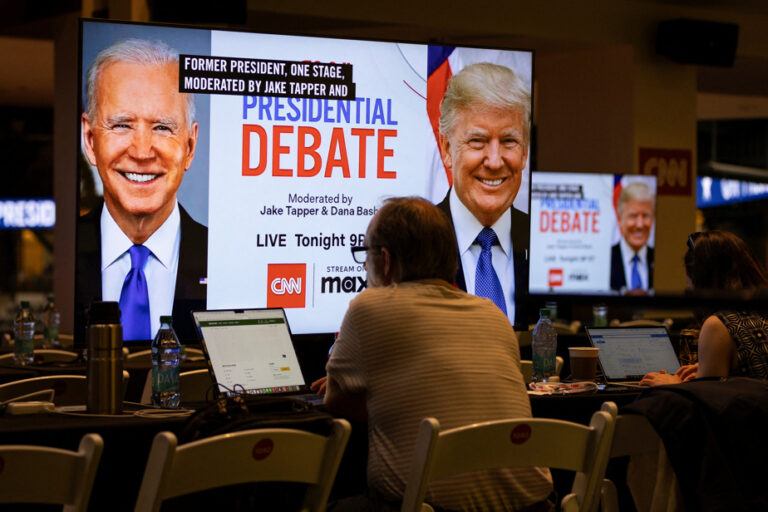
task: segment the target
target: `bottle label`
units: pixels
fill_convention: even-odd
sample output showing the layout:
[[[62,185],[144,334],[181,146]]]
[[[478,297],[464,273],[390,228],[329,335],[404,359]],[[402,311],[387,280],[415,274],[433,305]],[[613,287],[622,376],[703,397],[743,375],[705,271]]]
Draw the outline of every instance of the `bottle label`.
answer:
[[[45,339],[50,340],[57,340],[59,336],[59,327],[57,326],[49,326],[45,328]]]
[[[554,354],[548,357],[544,356],[535,353],[532,355],[533,371],[534,375],[545,375],[547,376],[555,374],[555,368],[556,362]]]
[[[156,367],[152,369],[153,375],[153,384],[152,388],[154,393],[159,393],[169,391],[177,391],[179,388],[179,366],[175,366],[168,369],[159,369]]]
[[[14,350],[16,354],[29,354],[34,352],[34,338],[28,338],[26,339],[16,339],[15,341]]]

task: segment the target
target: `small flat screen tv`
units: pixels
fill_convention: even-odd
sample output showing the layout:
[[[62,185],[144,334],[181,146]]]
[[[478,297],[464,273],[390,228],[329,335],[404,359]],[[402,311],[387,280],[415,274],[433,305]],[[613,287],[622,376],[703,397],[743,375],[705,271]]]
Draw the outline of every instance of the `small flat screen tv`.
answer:
[[[532,175],[531,204],[531,258],[529,280],[529,290],[532,295],[645,295],[653,294],[653,280],[655,231],[656,177],[647,175],[630,175],[571,172],[550,172],[534,171]],[[637,255],[637,262],[632,260]]]
[[[175,327],[182,340],[196,341],[189,310],[198,309],[284,307],[295,334],[337,333],[350,299],[366,287],[366,271],[351,258],[350,246],[362,246],[368,222],[387,196],[419,195],[437,203],[445,198],[453,180],[440,158],[437,127],[440,101],[448,79],[469,63],[489,62],[510,67],[532,89],[532,52],[526,51],[440,46],[405,42],[358,40],[185,27],[83,20],[80,33],[80,197],[77,235],[75,343],[83,344],[88,305],[94,300],[119,300],[124,277],[106,276],[105,269],[119,262],[124,276],[131,267],[125,238],[119,250],[102,248],[106,238],[121,238],[114,225],[110,236],[102,227],[104,199],[113,181],[120,187],[149,190],[164,174],[151,163],[160,153],[151,141],[183,129],[164,113],[161,99],[153,95],[153,77],[124,74],[104,93],[94,81],[95,106],[130,81],[137,83],[132,100],[113,112],[110,120],[83,122],[88,96],[88,70],[101,52],[124,39],[158,41],[179,54],[176,90],[193,96],[197,133],[192,158],[186,161],[177,195],[180,211],[181,237],[178,261],[162,260],[165,277],[158,286],[151,275],[146,276],[150,296],[167,295],[161,306],[150,305],[151,318],[173,313]],[[528,213],[530,182],[527,161],[514,207]],[[141,143],[123,143],[120,139],[143,128]],[[191,222],[202,239],[190,245],[187,226]],[[189,137],[174,149],[189,157]],[[170,233],[169,252],[179,243]],[[148,341],[126,337],[126,343]],[[137,122],[135,110],[145,117]]]

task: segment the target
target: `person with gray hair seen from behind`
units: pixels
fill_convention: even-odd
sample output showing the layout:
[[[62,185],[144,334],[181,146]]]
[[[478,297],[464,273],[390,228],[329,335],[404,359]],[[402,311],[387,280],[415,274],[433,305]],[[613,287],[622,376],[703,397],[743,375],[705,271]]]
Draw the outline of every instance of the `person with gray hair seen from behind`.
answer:
[[[177,191],[194,158],[198,134],[193,95],[179,93],[179,54],[164,42],[130,39],[116,43],[98,53],[87,74],[87,107],[81,118],[84,152],[89,162],[98,169],[104,191],[104,203],[78,220],[76,314],[82,315],[92,300],[120,301],[124,340],[150,340],[159,329],[159,316],[173,314],[176,329],[182,339],[192,335],[189,308],[204,306],[205,289],[200,279],[206,276],[207,229],[192,219],[177,202]]]
[[[619,242],[612,247],[610,285],[612,290],[634,294],[644,294],[653,287],[654,249],[647,245],[655,217],[655,197],[648,185],[641,182],[633,182],[622,188],[617,207],[617,220],[621,238]]]
[[[325,403],[331,412],[368,423],[368,494],[331,503],[330,511],[367,510],[394,511],[400,508],[421,419],[435,416],[445,429],[496,419],[531,416],[530,404],[520,368],[519,348],[513,328],[504,314],[489,300],[470,295],[451,284],[457,270],[457,247],[450,220],[434,205],[422,198],[407,197],[388,199],[371,220],[365,238],[367,246],[352,248],[356,261],[365,263],[369,287],[350,302],[327,366],[327,381],[313,383],[314,388],[326,383]],[[438,511],[550,510],[551,477],[547,468],[529,467],[483,471],[440,480],[431,484],[426,499]],[[482,340],[484,350],[477,350],[476,340]]]
[[[450,80],[441,104],[440,130],[440,151],[445,167],[452,175],[453,185],[446,197],[438,206],[447,214],[453,223],[458,244],[459,264],[455,282],[460,288],[474,294],[490,298],[515,324],[527,326],[527,319],[515,299],[526,292],[528,279],[529,215],[512,206],[520,188],[527,160],[530,140],[530,92],[521,78],[511,68],[489,63],[477,63],[465,67]]]

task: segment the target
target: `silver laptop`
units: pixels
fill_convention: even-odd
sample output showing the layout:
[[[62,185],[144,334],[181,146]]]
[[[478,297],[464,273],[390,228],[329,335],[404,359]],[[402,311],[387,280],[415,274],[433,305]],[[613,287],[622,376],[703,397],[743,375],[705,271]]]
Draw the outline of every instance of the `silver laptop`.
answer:
[[[312,396],[305,382],[293,344],[287,319],[282,308],[245,309],[193,311],[192,315],[202,341],[202,347],[208,362],[212,379],[216,386],[219,397],[242,393],[256,395],[303,395]],[[323,400],[318,396],[314,402]]]
[[[607,383],[632,386],[637,385],[644,375],[650,372],[658,372],[662,369],[669,373],[675,373],[680,367],[666,328],[662,327],[587,327],[587,332],[591,345],[600,349],[598,354],[599,362]]]

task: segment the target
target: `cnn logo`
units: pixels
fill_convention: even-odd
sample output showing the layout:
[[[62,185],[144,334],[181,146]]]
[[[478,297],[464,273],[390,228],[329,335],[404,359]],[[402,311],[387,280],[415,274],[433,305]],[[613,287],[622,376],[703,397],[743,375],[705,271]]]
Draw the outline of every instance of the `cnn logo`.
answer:
[[[691,172],[692,152],[687,150],[639,148],[639,173],[657,176],[657,190],[660,195],[690,195],[692,187],[692,177]]]
[[[303,285],[306,279],[306,264],[268,264],[267,281],[268,285],[267,294],[267,307],[300,308],[305,307],[305,288]]]

